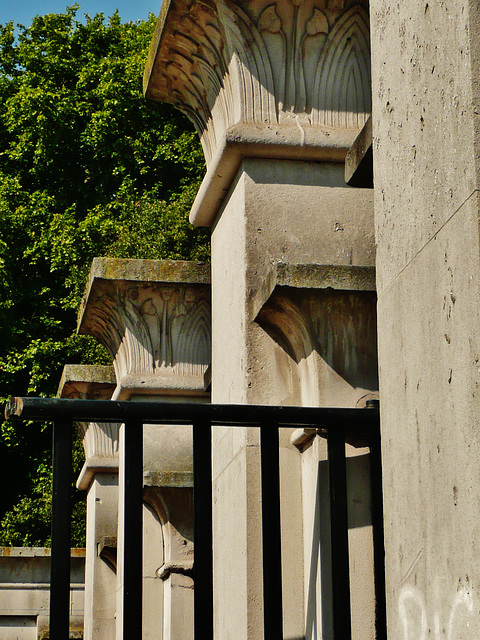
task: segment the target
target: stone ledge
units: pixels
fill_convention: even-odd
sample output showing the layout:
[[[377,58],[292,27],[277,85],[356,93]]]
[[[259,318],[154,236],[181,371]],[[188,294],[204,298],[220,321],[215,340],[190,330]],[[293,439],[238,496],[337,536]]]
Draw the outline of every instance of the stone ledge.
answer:
[[[193,472],[184,471],[179,472],[171,471],[149,471],[144,473],[144,485],[150,487],[172,487],[176,488],[193,487]]]
[[[96,474],[118,474],[119,466],[119,461],[118,456],[95,456],[91,457],[85,462],[77,479],[76,485],[79,490],[88,490]]]
[[[41,591],[45,590],[49,591],[50,587],[50,582],[30,582],[21,583],[13,582],[0,582],[0,590],[5,591],[11,590],[14,591],[20,590],[21,591]],[[70,583],[70,591],[84,591],[85,587],[84,583]],[[3,611],[0,608],[0,615],[2,615]],[[10,610],[7,612],[11,614]]]
[[[343,162],[358,132],[357,130],[348,130],[323,128],[304,128],[300,125],[276,125],[264,126],[249,124],[237,124],[227,130],[222,144],[210,163],[192,207],[190,214],[190,222],[197,226],[211,226],[215,219],[241,163],[244,158],[264,158],[282,160],[337,162]]]
[[[120,377],[118,381],[118,385],[112,397],[112,400],[129,400],[133,395],[172,396],[195,396],[208,397],[205,391],[203,382],[192,376],[182,376],[176,375],[174,379],[167,375],[156,374],[152,375],[142,375],[131,374]]]
[[[201,284],[211,284],[211,267],[209,262],[200,261],[163,260],[145,259],[126,259],[97,257],[93,259],[86,286],[84,295],[78,316],[78,329],[80,330],[85,307],[91,294],[92,286],[95,280],[101,280],[121,282],[144,283]]]
[[[198,284],[210,284],[211,278],[210,263],[206,262],[163,260],[148,260],[105,258],[94,258],[87,282],[84,296],[79,309],[77,321],[77,329],[80,334],[85,332],[85,312],[91,298],[94,282],[103,280],[107,281],[149,283],[163,282],[167,283]]]
[[[0,547],[0,557],[17,558],[21,557],[28,558],[34,558],[51,557],[51,547]],[[83,548],[72,548],[70,554],[72,558],[79,557],[85,557],[87,551]]]
[[[57,397],[61,398],[88,399],[110,399],[115,388],[116,384],[114,369],[112,366],[104,365],[92,365],[73,364],[64,366],[57,392]]]
[[[271,264],[268,275],[263,280],[262,287],[258,290],[253,302],[253,312],[256,317],[277,286],[310,289],[329,289],[351,291],[376,291],[376,281],[375,266],[354,266],[319,264],[290,264],[278,261]]]

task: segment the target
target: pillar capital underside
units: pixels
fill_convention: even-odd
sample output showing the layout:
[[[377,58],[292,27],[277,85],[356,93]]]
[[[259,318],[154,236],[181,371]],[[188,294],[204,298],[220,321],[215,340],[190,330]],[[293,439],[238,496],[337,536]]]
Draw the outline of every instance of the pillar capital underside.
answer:
[[[79,317],[78,333],[92,335],[107,348],[113,360],[117,384],[114,398],[118,399],[133,395],[157,395],[161,392],[179,395],[204,395],[204,375],[211,359],[210,296],[210,272],[208,264],[177,261],[122,260],[98,258],[93,261],[88,284]]]
[[[280,157],[293,153],[292,147],[303,148],[308,157],[330,146],[346,150],[371,111],[368,5],[367,0],[278,0],[272,4],[269,0],[236,1],[228,0],[210,0],[201,3],[182,0],[165,0],[159,16],[144,76],[145,95],[156,101],[169,102],[186,113],[193,122],[200,136],[208,167],[225,144],[225,138],[235,138],[235,130],[240,126],[240,143],[244,137]],[[353,132],[347,141],[343,135],[345,131]],[[245,133],[245,127],[250,125],[252,131]]]
[[[118,450],[119,424],[114,423],[78,422],[76,423],[82,439],[85,455],[85,462],[78,478],[77,485],[79,489],[87,489],[97,473],[117,474],[119,465]],[[98,365],[65,365],[57,393],[58,397],[70,399],[99,399],[106,400],[111,398],[116,386],[113,367]]]

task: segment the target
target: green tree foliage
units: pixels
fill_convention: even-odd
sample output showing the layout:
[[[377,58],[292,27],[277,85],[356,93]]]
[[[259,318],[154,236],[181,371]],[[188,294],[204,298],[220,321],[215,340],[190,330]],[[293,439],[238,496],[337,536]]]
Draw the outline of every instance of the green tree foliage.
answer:
[[[90,264],[94,256],[108,255],[120,257],[206,259],[209,240],[205,231],[192,229],[187,222],[187,215],[203,169],[203,159],[197,138],[182,115],[168,106],[148,103],[141,94],[141,76],[154,24],[153,15],[146,21],[122,24],[117,12],[107,21],[101,13],[80,23],[76,18],[77,5],[60,14],[37,16],[28,28],[20,27],[15,35],[13,24],[0,25],[0,395],[55,395],[63,364],[109,362],[105,352],[91,339],[75,335],[76,314]],[[6,480],[0,502],[0,515],[4,514],[0,544],[43,544],[48,538],[49,429],[33,423],[19,425],[6,420],[1,426],[0,453]]]

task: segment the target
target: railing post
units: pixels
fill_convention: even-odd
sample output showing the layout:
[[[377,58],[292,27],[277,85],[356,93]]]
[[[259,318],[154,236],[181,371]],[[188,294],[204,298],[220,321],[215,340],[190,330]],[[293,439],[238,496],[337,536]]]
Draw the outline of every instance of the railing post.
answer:
[[[124,423],[124,535],[123,544],[124,548],[123,569],[123,640],[142,640],[142,635],[143,539],[143,423],[139,420],[131,420]]]
[[[52,508],[52,530],[50,601],[50,640],[65,640],[69,638],[70,595],[70,554],[71,522],[71,495],[72,435],[72,421],[67,419],[56,419],[53,425],[53,447]]]
[[[370,448],[370,467],[371,489],[374,556],[375,596],[375,608],[376,636],[377,640],[386,640],[387,635],[386,608],[385,565],[384,532],[383,505],[382,476],[381,443],[380,433],[375,433],[371,435]]]
[[[212,472],[211,449],[211,423],[207,421],[197,421],[193,425],[194,519],[194,640],[213,640],[213,542],[212,519]]]
[[[264,640],[278,640],[283,638],[282,574],[281,551],[280,477],[279,452],[279,435],[278,426],[274,423],[265,423],[260,426],[260,439],[262,506],[263,577],[264,636]]]
[[[345,433],[337,428],[328,429],[327,439],[328,445],[328,456],[330,503],[332,563],[333,615],[334,640],[351,640],[351,635],[350,576],[349,567],[347,494],[346,473],[345,438]]]

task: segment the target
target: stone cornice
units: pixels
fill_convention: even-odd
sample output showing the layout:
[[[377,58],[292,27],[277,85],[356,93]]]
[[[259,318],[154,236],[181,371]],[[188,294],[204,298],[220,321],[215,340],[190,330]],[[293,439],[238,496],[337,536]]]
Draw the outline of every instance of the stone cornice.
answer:
[[[267,274],[253,299],[252,307],[254,316],[256,316],[277,287],[286,287],[308,289],[330,289],[340,291],[376,291],[376,282],[375,267],[371,266],[315,264],[291,264],[277,261],[270,264]]]
[[[189,116],[199,132],[208,166],[223,145],[227,130],[236,125],[255,125],[266,129],[278,126],[301,130],[314,129],[359,131],[371,109],[369,31],[366,0],[263,0],[238,1],[210,0],[195,3],[191,0],[168,0],[162,6],[144,75],[144,86],[147,97],[157,101],[170,102]]]

